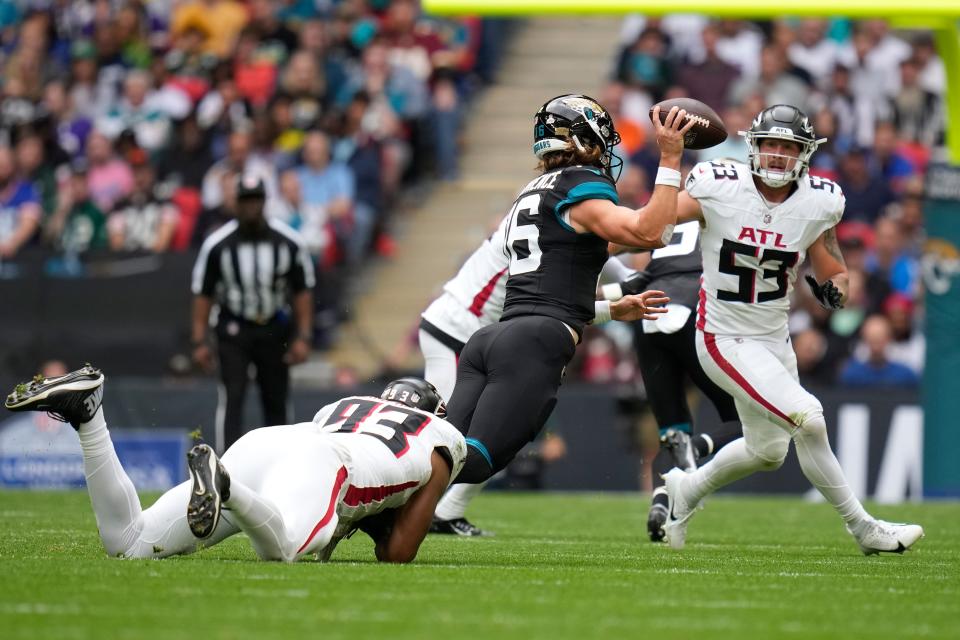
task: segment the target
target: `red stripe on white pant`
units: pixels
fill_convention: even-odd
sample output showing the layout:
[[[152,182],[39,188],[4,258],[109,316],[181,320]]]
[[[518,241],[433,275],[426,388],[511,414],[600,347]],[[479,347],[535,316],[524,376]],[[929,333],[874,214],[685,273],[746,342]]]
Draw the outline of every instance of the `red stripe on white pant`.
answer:
[[[324,515],[311,532],[307,539],[296,553],[301,553],[311,542],[320,530],[326,526],[332,518],[335,511],[336,504],[341,488],[347,477],[347,471],[345,467],[341,467],[337,473],[336,480],[331,493],[327,509]]]
[[[716,343],[716,339],[714,334],[703,331],[704,342],[710,355],[716,364],[753,399],[766,409],[792,426],[799,426],[788,416],[776,407],[759,393],[721,353]]]

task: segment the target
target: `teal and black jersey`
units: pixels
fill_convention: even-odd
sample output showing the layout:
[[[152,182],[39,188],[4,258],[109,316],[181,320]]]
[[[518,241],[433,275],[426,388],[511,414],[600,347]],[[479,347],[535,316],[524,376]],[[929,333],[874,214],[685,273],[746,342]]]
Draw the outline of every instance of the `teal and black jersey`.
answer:
[[[614,181],[598,169],[582,166],[574,166],[546,173],[529,183],[519,195],[512,208],[506,234],[505,250],[510,260],[502,320],[533,315],[553,317],[564,322],[579,333],[594,316],[594,300],[599,274],[608,257],[608,242],[592,233],[577,233],[568,222],[568,208],[582,200],[603,199],[618,203]]]

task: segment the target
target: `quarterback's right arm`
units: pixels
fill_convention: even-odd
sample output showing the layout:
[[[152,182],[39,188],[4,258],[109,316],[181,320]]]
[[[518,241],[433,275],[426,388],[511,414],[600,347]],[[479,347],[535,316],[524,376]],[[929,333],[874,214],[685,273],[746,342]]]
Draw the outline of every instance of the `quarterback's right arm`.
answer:
[[[379,561],[395,563],[410,563],[416,556],[419,548],[429,529],[438,502],[449,485],[451,471],[449,463],[435,450],[431,456],[432,473],[427,483],[417,490],[403,506],[399,508],[389,537],[377,543],[375,549],[376,556]]]
[[[595,199],[585,200],[572,206],[569,211],[571,224],[576,232],[589,231],[611,242],[633,247],[656,248],[664,246],[669,242],[676,219],[679,176],[675,185],[657,182],[647,204],[638,210],[620,206],[608,200]],[[685,111],[672,108],[663,125],[659,119],[659,106],[655,108],[652,120],[656,131],[657,143],[661,153],[660,166],[663,170],[679,172],[683,148],[683,138],[692,126],[693,118],[684,122]]]

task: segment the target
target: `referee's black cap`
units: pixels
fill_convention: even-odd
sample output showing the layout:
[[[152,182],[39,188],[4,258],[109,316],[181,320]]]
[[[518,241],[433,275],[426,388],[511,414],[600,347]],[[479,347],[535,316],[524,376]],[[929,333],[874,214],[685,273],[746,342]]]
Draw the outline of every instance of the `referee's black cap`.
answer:
[[[237,190],[237,199],[250,198],[260,198],[262,199],[266,197],[266,192],[265,185],[262,179],[257,176],[242,176],[238,179]]]

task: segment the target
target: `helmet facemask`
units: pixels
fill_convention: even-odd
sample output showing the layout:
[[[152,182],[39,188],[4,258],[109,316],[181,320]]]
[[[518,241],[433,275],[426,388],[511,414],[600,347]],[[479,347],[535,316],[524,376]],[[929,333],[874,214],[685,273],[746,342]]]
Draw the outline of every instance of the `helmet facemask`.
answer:
[[[793,137],[764,134],[757,134],[750,131],[740,131],[750,149],[749,155],[751,171],[754,175],[758,176],[763,183],[772,188],[783,187],[800,178],[808,171],[810,160],[817,147],[827,139],[820,139],[812,141],[799,140]],[[800,147],[799,155],[795,156],[760,151],[760,144],[763,139],[777,139],[795,143]],[[788,167],[793,160],[793,167],[784,171],[779,171],[763,167],[762,156],[781,158],[785,160]]]
[[[750,149],[749,153],[751,172],[769,187],[777,188],[786,186],[802,177],[808,170],[812,155],[822,143],[826,142],[826,138],[816,138],[812,125],[806,115],[794,106],[781,104],[769,107],[758,114],[753,121],[749,130],[738,132],[745,140]],[[760,145],[763,139],[783,140],[797,144],[800,150],[796,157],[788,155],[765,152],[761,154]],[[793,162],[792,168],[782,171],[763,167],[762,156],[783,158],[788,166]]]

